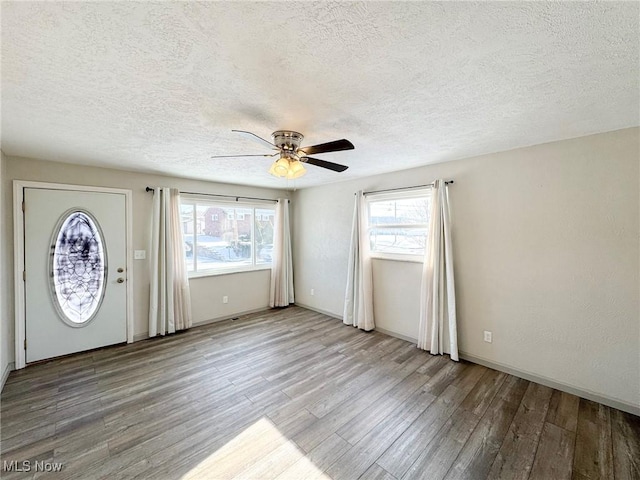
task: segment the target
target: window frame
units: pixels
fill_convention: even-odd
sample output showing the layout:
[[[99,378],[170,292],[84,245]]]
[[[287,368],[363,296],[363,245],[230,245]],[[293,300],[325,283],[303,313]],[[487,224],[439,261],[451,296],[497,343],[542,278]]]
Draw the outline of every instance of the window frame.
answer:
[[[386,224],[380,225],[371,223],[371,205],[376,202],[389,201],[407,200],[419,198],[426,198],[431,202],[432,189],[429,187],[424,188],[387,192],[365,194],[366,215],[367,231],[366,229],[367,242],[370,242],[370,234],[372,229],[427,229],[426,237],[428,242],[429,228],[429,223],[410,224],[404,223]],[[380,259],[405,262],[424,263],[425,252],[418,254],[374,251],[370,248],[369,252],[371,259]]]
[[[272,269],[272,263],[257,263],[257,251],[255,242],[256,238],[255,234],[257,217],[256,210],[272,210],[275,221],[275,203],[255,201],[245,202],[241,201],[218,199],[213,200],[209,197],[197,195],[188,195],[182,194],[180,200],[180,207],[188,205],[193,207],[193,218],[194,224],[193,243],[194,254],[193,261],[193,270],[189,271],[187,266],[187,274],[189,279],[231,274],[236,273],[266,270]],[[195,233],[197,220],[197,209],[199,206],[219,208],[234,208],[233,214],[224,216],[227,221],[232,220],[239,220],[235,209],[250,209],[252,218],[251,225],[251,264],[232,265],[225,267],[223,266],[198,270],[197,253],[197,234]],[[183,236],[186,235],[183,231]]]

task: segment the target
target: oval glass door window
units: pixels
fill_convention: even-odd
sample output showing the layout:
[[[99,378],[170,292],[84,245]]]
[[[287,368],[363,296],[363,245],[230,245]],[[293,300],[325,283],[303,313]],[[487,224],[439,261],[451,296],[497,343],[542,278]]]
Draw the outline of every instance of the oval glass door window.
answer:
[[[59,221],[53,237],[50,266],[50,277],[54,304],[63,321],[72,326],[78,327],[83,326],[93,319],[99,308],[104,295],[107,268],[105,249],[99,227],[94,218],[87,212],[76,209],[65,213]]]

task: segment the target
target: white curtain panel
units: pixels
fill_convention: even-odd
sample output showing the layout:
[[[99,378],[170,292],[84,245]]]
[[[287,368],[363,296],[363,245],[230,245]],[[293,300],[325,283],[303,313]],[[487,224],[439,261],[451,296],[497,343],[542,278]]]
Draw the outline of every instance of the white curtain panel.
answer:
[[[367,211],[363,191],[358,191],[355,196],[355,200],[350,249],[348,264],[348,271],[343,318],[343,323],[368,331],[375,329],[373,307],[373,286],[371,261],[369,251],[369,240],[367,232]]]
[[[422,277],[420,316],[418,344],[419,349],[429,350],[431,354],[438,354],[449,353],[452,360],[458,361],[457,331],[451,231],[450,216],[447,185],[440,179],[435,181],[432,191],[432,205],[429,232]]]
[[[270,307],[285,307],[294,302],[293,270],[289,215],[289,201],[286,199],[278,199],[276,207],[274,233],[274,243],[271,274],[270,297]]]
[[[184,246],[180,208],[180,199],[179,190],[172,188],[154,188],[150,258],[151,274],[149,324],[149,337],[168,334],[191,327],[192,323],[189,286],[184,253]]]

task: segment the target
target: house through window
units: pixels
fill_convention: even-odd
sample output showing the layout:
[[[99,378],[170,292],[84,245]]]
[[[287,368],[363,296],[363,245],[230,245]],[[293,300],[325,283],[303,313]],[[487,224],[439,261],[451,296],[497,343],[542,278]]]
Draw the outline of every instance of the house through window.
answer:
[[[373,257],[384,258],[393,258],[411,260],[422,260],[424,256],[426,247],[431,205],[431,194],[430,189],[422,189],[418,190],[407,190],[399,192],[388,192],[376,194],[370,194],[366,196],[368,211],[368,231],[371,253]]]
[[[209,202],[200,198],[192,198],[184,195],[181,204],[181,215],[187,270],[191,275],[227,273],[231,271],[238,271],[269,268],[272,262],[274,221],[275,221],[275,207],[270,204],[260,205],[233,203]]]

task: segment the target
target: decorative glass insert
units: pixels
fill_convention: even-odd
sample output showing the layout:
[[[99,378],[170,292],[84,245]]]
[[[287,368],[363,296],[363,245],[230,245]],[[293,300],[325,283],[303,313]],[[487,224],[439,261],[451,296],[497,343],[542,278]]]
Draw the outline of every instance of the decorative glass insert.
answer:
[[[54,233],[51,256],[51,274],[52,290],[56,307],[63,320],[71,326],[82,326],[91,320],[97,312],[104,295],[106,276],[106,264],[105,251],[101,234],[97,223],[89,213],[75,209],[62,215],[59,226]]]

